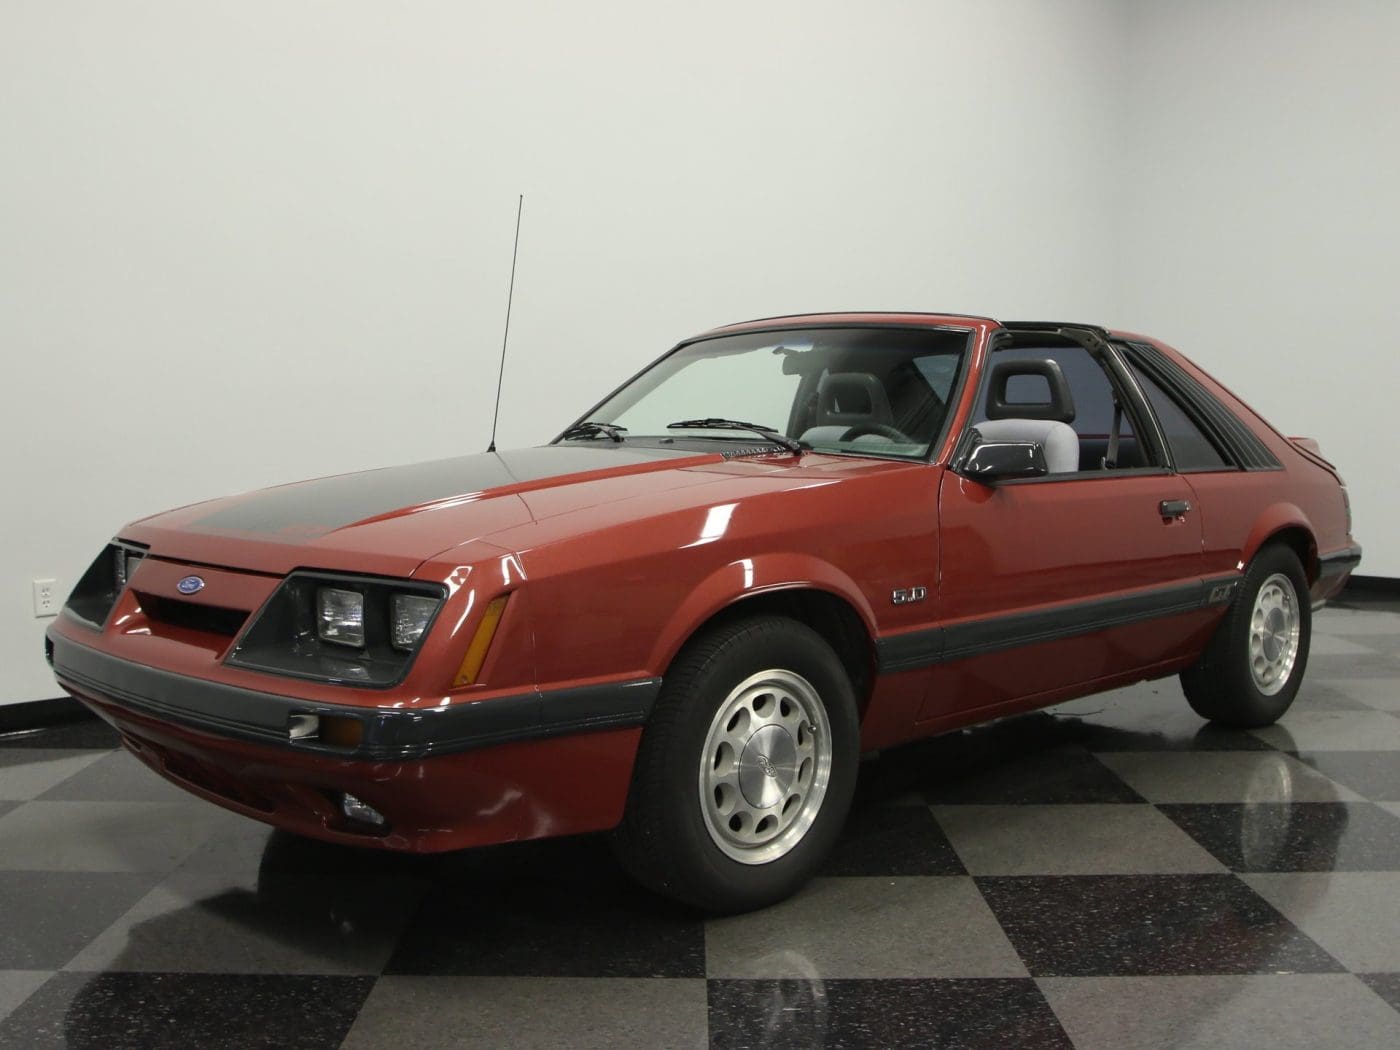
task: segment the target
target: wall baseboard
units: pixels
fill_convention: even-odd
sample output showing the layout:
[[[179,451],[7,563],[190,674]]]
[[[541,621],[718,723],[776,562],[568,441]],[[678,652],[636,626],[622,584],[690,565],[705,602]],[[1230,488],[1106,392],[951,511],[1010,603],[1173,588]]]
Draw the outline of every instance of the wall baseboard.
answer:
[[[1347,585],[1340,597],[1346,600],[1363,601],[1369,598],[1396,599],[1400,597],[1400,579],[1377,576],[1359,576],[1353,575],[1348,581]]]
[[[68,722],[97,717],[73,697],[65,697],[0,705],[0,734],[43,728]]]

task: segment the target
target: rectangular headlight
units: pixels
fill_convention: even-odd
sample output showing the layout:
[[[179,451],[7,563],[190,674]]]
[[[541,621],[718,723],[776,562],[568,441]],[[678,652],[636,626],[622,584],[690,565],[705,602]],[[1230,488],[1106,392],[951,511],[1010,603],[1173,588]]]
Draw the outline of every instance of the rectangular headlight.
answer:
[[[317,588],[317,632],[321,640],[341,645],[363,648],[365,642],[364,617],[364,595],[357,591],[328,587]]]
[[[409,651],[416,647],[440,603],[438,599],[430,597],[404,594],[393,594],[391,601],[391,644],[397,649]]]
[[[228,664],[272,673],[367,688],[385,688],[401,683],[449,593],[444,584],[406,579],[343,575],[306,570],[291,572],[254,617],[225,659]],[[321,718],[319,741],[327,742],[326,718]]]

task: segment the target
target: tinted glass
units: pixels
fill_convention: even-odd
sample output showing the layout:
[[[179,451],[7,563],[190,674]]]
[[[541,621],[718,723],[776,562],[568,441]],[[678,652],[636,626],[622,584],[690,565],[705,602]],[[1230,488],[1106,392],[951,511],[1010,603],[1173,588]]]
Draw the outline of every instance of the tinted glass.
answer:
[[[1177,470],[1183,472],[1233,469],[1202,431],[1187,415],[1180,405],[1155,382],[1135,367],[1130,366],[1158,418],[1170,446]]]
[[[777,331],[701,340],[673,352],[595,410],[590,420],[626,427],[625,440],[649,444],[671,436],[689,440],[754,441],[755,435],[699,427],[673,428],[680,421],[721,418],[757,423],[808,443],[817,451],[923,457],[943,430],[952,393],[965,365],[970,333],[925,329],[886,329],[873,328]]]

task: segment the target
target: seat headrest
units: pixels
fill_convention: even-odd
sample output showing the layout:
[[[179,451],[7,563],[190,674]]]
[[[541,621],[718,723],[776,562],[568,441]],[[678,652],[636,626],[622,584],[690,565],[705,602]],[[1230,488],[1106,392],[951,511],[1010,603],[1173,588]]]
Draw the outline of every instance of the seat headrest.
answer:
[[[1075,419],[1075,407],[1072,395],[1059,364],[1052,359],[1039,360],[999,362],[992,370],[985,413],[989,419],[1007,419],[1011,418],[1049,420],[1070,423]],[[1048,388],[1048,401],[1023,401],[1007,402],[1007,387],[1010,380],[1020,376],[1038,376],[1044,379]]]
[[[867,373],[846,372],[825,374],[819,382],[815,425],[822,425],[872,422],[891,424],[893,419],[888,397],[883,385],[875,376]]]

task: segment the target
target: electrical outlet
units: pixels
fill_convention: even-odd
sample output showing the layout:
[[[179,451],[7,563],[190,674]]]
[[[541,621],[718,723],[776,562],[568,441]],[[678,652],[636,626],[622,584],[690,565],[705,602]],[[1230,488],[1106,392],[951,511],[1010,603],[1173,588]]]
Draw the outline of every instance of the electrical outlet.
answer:
[[[34,616],[38,618],[45,618],[57,615],[59,608],[59,598],[57,590],[57,580],[51,579],[33,579],[33,602]]]

